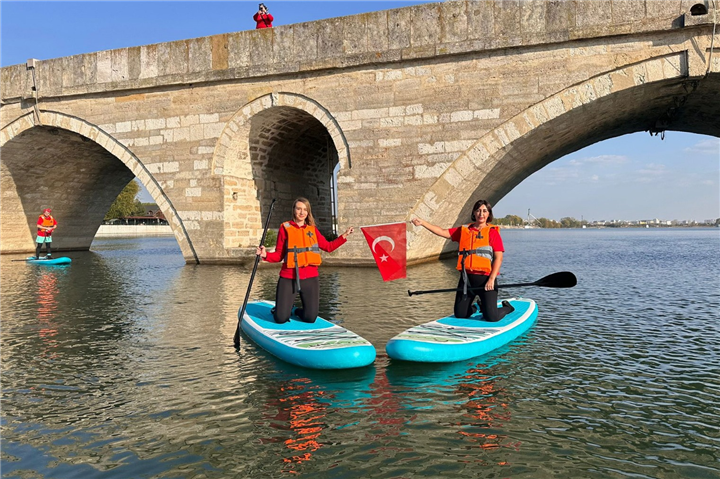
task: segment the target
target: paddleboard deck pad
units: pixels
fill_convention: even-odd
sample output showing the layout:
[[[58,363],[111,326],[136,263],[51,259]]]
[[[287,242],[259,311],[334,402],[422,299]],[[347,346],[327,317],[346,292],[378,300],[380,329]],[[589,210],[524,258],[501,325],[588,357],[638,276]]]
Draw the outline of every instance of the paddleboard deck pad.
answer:
[[[420,362],[452,362],[464,360],[485,354],[506,344],[515,339],[529,329],[536,320],[538,311],[536,303],[530,299],[511,299],[510,302],[516,310],[497,322],[483,322],[481,313],[476,313],[468,319],[462,319],[451,316],[412,327],[392,338],[386,345],[387,355],[393,359]]]
[[[58,265],[67,264],[71,263],[71,259],[68,257],[59,257],[47,259],[46,257],[41,257],[38,259],[35,258],[35,256],[30,256],[25,260],[29,263],[35,264],[52,265]]]
[[[367,366],[375,360],[376,351],[373,345],[358,335],[340,326],[318,317],[314,323],[304,323],[293,315],[288,322],[281,324],[275,323],[271,310],[276,303],[269,301],[256,301],[248,304],[241,322],[242,330],[258,345],[275,356],[289,363],[313,369],[345,369]]]

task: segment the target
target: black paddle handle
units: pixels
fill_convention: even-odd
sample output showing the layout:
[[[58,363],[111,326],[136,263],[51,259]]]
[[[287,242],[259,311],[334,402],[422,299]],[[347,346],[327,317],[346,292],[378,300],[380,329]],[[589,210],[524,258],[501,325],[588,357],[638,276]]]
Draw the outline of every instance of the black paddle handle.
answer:
[[[248,302],[257,268],[261,258],[259,255],[256,255],[254,265],[242,307],[238,317],[238,322],[233,341],[236,348],[239,347],[240,324],[242,320]],[[265,240],[268,229],[271,216],[276,199],[273,199],[271,203],[264,227],[262,237],[260,242],[260,246],[264,245]]]

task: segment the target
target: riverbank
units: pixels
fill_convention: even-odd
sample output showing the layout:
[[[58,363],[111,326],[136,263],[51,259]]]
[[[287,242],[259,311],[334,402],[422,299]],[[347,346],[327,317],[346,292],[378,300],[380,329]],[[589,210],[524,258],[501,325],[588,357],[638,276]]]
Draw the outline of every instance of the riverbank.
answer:
[[[173,234],[170,225],[101,225],[94,237],[99,238],[121,236],[172,236]]]

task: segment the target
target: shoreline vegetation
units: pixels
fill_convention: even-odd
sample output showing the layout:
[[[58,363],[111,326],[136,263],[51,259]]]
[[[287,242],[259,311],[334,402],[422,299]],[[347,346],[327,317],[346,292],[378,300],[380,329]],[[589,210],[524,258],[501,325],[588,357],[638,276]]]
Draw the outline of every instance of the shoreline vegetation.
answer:
[[[572,217],[564,217],[559,221],[546,218],[539,218],[531,217],[531,219],[527,220],[515,215],[508,215],[502,218],[496,218],[493,222],[493,224],[507,228],[529,229],[536,228],[622,228],[633,227],[638,228],[661,227],[716,227],[720,226],[720,218],[699,222],[691,220],[662,220],[658,219],[625,221],[626,220],[602,220],[596,221],[578,220]]]

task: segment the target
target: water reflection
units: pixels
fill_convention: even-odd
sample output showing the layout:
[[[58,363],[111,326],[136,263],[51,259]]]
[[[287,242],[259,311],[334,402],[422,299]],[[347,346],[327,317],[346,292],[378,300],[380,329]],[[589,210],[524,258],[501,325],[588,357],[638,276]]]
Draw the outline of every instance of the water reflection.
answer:
[[[281,458],[286,467],[281,472],[291,472],[295,470],[295,466],[311,459],[314,452],[323,446],[321,436],[323,430],[327,428],[326,417],[329,405],[324,397],[324,391],[315,386],[306,378],[301,378],[278,384],[277,392],[270,395],[277,398],[268,402],[267,407],[273,413],[266,413],[264,418],[270,420],[272,427],[281,431],[291,433],[271,438],[261,438],[262,443],[281,442],[291,451],[292,455]]]
[[[499,432],[510,426],[511,410],[508,404],[503,401],[504,392],[499,379],[492,376],[490,368],[470,368],[459,380],[457,393],[463,397],[467,396],[467,403],[459,405],[459,409],[464,411],[464,424],[459,431],[459,434],[482,449],[490,449],[502,447],[519,447],[519,443],[511,441],[508,435]]]
[[[37,282],[37,318],[40,324],[40,328],[38,333],[42,343],[45,347],[41,355],[46,358],[53,359],[57,356],[55,350],[58,345],[57,339],[55,337],[58,333],[58,326],[55,320],[55,315],[57,308],[57,297],[59,293],[58,284],[58,273],[52,269],[48,271],[43,272]]]
[[[316,460],[317,452],[323,447],[337,443],[336,433],[356,426],[357,420],[347,421],[347,411],[363,411],[374,396],[372,386],[375,376],[375,369],[371,367],[345,371],[314,371],[285,364],[281,361],[268,358],[269,362],[278,367],[276,371],[268,376],[267,400],[263,403],[263,411],[255,426],[272,432],[272,434],[260,437],[260,443],[268,445],[281,445],[284,451],[279,453],[278,471],[282,473],[301,473],[311,461]]]
[[[515,477],[603,478],[611,476],[720,477],[715,458],[720,368],[715,352],[720,339],[716,328],[708,327],[719,309],[720,246],[715,234],[678,232],[664,238],[644,232],[507,232],[503,235],[508,252],[504,266],[504,283],[533,281],[554,271],[574,270],[581,283],[567,292],[538,288],[506,293],[531,296],[539,304],[539,321],[524,337],[487,356],[449,365],[420,365],[391,361],[383,354],[386,341],[407,327],[449,314],[452,296],[434,295],[407,298],[407,289],[430,289],[457,284],[452,261],[412,267],[408,279],[384,284],[375,269],[324,268],[321,278],[321,315],[363,335],[377,347],[379,357],[371,367],[347,371],[314,371],[287,365],[244,338],[238,351],[231,344],[250,271],[233,266],[186,266],[173,239],[108,240],[93,246],[94,252],[72,253],[73,264],[64,269],[42,269],[0,257],[2,272],[2,468],[4,477],[209,477],[281,477],[298,473],[314,477]],[[277,268],[259,269],[251,298],[274,299]],[[667,270],[688,287],[680,300],[667,300]]]

